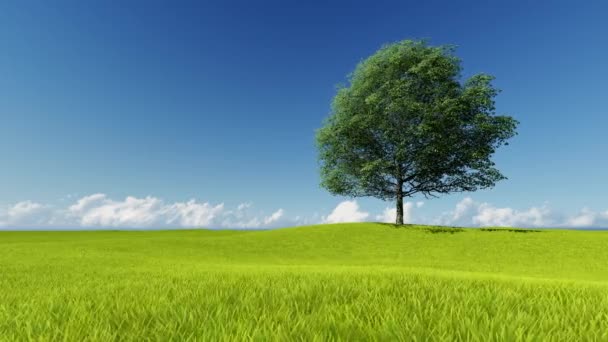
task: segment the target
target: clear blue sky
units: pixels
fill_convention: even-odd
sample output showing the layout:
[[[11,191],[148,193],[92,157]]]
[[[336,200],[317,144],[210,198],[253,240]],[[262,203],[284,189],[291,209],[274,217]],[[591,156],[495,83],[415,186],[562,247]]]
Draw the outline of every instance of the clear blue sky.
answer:
[[[69,196],[79,197],[102,192],[113,198],[154,196],[170,202],[192,198],[232,206],[251,201],[257,209],[269,213],[280,207],[291,215],[328,214],[343,198],[333,197],[320,188],[313,135],[327,114],[335,88],[358,63],[385,43],[410,38],[428,38],[431,44],[456,44],[463,63],[465,76],[480,72],[492,73],[502,91],[497,100],[498,112],[512,115],[520,121],[519,135],[496,155],[497,166],[510,178],[493,189],[470,194],[475,201],[488,202],[496,206],[523,209],[548,203],[554,210],[569,213],[586,207],[596,211],[608,209],[608,86],[608,27],[606,2],[510,1],[427,1],[305,2],[195,1],[2,1],[0,9],[0,204],[7,205],[26,200],[54,204]],[[436,215],[452,207],[466,195],[455,195],[425,202],[426,215]],[[374,214],[387,205],[377,200],[363,200],[358,203]]]

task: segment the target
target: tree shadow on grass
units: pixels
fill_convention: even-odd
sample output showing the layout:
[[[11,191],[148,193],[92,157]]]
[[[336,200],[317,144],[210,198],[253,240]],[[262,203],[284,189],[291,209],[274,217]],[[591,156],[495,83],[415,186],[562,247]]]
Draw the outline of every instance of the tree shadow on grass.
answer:
[[[440,233],[447,233],[452,234],[466,231],[462,227],[448,226],[422,226],[414,224],[406,224],[400,225],[388,223],[379,223],[382,225],[393,228],[398,229],[419,229],[429,233],[435,234]]]
[[[465,229],[462,227],[450,226],[424,226],[413,224],[408,224],[398,225],[390,223],[378,223],[384,226],[396,229],[417,229],[425,231],[433,234],[442,233],[455,234],[453,233],[465,232]],[[477,228],[483,232],[499,232],[522,233],[535,233],[542,232],[542,230],[534,229],[512,228],[490,227],[484,228]]]
[[[541,230],[528,229],[512,228],[480,228],[481,231],[488,232],[503,232],[524,233],[534,233],[541,232]]]
[[[411,228],[415,228],[419,227],[419,225],[411,224],[405,224],[399,225],[391,223],[379,222],[378,223],[378,224],[388,227],[397,229],[401,229],[405,228],[406,229]]]
[[[464,232],[465,231],[463,228],[451,226],[447,226],[443,227],[426,227],[425,230],[426,231],[433,234],[442,233],[446,233],[451,234]]]

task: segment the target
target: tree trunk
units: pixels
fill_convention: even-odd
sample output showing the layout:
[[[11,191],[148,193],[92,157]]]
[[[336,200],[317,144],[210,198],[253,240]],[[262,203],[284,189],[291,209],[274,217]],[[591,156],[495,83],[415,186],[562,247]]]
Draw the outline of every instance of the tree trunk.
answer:
[[[400,180],[398,183],[397,189],[396,200],[396,224],[398,225],[402,225],[404,224],[403,219],[403,191],[402,193],[403,184]]]

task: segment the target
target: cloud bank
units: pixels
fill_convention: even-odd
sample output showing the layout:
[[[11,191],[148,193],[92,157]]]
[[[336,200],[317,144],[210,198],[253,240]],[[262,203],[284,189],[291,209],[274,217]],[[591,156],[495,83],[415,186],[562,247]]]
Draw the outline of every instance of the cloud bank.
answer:
[[[129,196],[122,200],[114,200],[103,194],[99,193],[80,198],[74,203],[65,208],[59,209],[30,201],[24,201],[0,210],[0,227],[11,228],[188,228],[208,227],[215,228],[270,228],[282,225],[292,225],[298,223],[294,220],[285,219],[283,209],[279,209],[267,216],[253,211],[251,203],[242,203],[232,210],[226,209],[223,203],[217,204],[202,202],[193,199],[186,202],[165,203],[162,199],[150,196],[142,198]]]
[[[532,207],[519,210],[507,207],[496,207],[488,203],[475,202],[471,197],[466,197],[455,206],[454,210],[444,213],[436,220],[430,223],[446,225],[477,226],[533,227],[578,228],[608,228],[608,210],[603,212],[596,212],[583,208],[578,214],[567,216],[554,211],[546,205]]]
[[[284,209],[280,208],[268,213],[256,211],[251,202],[242,203],[233,208],[228,208],[222,203],[214,204],[193,199],[185,202],[168,203],[159,198],[150,196],[141,198],[129,196],[121,200],[115,200],[101,193],[81,197],[63,209],[31,201],[23,201],[0,209],[0,229],[128,229],[179,228],[215,228],[252,229],[283,227],[309,224],[374,221],[391,223],[395,221],[396,211],[394,207],[387,207],[380,212],[374,214],[361,208],[357,200],[346,200],[339,203],[325,216],[315,214],[309,217],[296,216],[291,218]],[[425,202],[404,202],[404,223],[411,223],[462,226],[546,227],[565,228],[608,228],[608,211],[595,211],[585,208],[573,215],[567,216],[554,211],[546,205],[517,209],[506,207],[498,207],[486,202],[478,202],[467,196],[456,204],[454,208],[429,218],[424,215]]]
[[[492,226],[502,227],[567,228],[608,228],[608,210],[603,212],[596,212],[586,208],[574,215],[566,216],[553,210],[546,205],[532,207],[524,209],[515,209],[508,207],[497,207],[488,203],[475,201],[470,197],[466,197],[456,204],[454,209],[444,212],[430,219],[419,214],[425,202],[404,202],[404,223],[432,224],[439,225],[483,227]],[[396,218],[396,208],[387,206],[380,214],[372,215],[361,208],[355,200],[348,200],[339,203],[331,213],[322,219],[323,223],[355,222],[370,221],[393,223]]]

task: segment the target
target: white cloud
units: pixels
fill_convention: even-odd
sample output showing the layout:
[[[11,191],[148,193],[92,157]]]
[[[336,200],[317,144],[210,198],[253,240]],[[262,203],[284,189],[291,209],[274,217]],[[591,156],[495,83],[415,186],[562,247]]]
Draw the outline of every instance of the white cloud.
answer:
[[[474,202],[472,198],[467,197],[457,203],[454,210],[441,215],[438,223],[446,225],[461,225],[465,226],[469,225],[482,226],[519,226],[523,227],[532,226],[546,226],[552,224],[552,214],[547,207],[534,207],[524,210],[517,210],[506,207],[501,209],[487,203]]]
[[[246,203],[242,203],[237,206],[237,210],[240,211],[250,208],[252,205],[252,204],[248,202]]]
[[[43,224],[49,219],[49,209],[42,204],[34,202],[28,200],[20,202],[6,208],[4,212],[0,212],[0,226],[18,225],[23,226],[33,226]]]
[[[171,205],[162,207],[160,211],[161,219],[164,220],[167,225],[171,225],[175,224],[184,227],[197,227],[213,225],[215,218],[219,216],[224,210],[224,204],[212,205],[206,202],[202,203],[196,202],[195,200],[191,200],[184,203],[175,203]]]
[[[16,204],[12,207],[7,210],[7,216],[12,219],[17,220],[21,219],[39,211],[45,207],[41,204],[30,201],[24,201]]]
[[[608,228],[608,211],[602,212],[595,212],[587,208],[583,208],[578,214],[571,217],[567,219],[566,225],[573,227],[601,227]]]
[[[130,196],[121,201],[116,201],[109,199],[104,194],[96,194],[80,199],[75,205],[69,206],[69,212],[78,219],[81,226],[90,227],[100,226],[115,227],[131,227],[136,228],[162,224],[164,220],[168,223],[173,217],[171,209],[176,212],[186,204],[180,203],[170,206],[164,206],[161,200],[153,197],[137,198]]]
[[[60,208],[31,201],[23,201],[0,209],[0,227],[22,228],[195,228],[199,227],[244,229],[249,228],[270,228],[323,223],[354,222],[370,221],[395,222],[396,212],[395,207],[387,207],[380,213],[373,215],[361,208],[355,199],[341,202],[325,217],[317,213],[311,216],[287,216],[285,210],[280,208],[269,214],[256,210],[251,202],[242,203],[232,208],[226,208],[223,203],[213,204],[192,199],[185,202],[166,203],[161,199],[150,196],[141,198],[129,196],[121,200],[110,199],[107,195],[98,193],[73,200],[73,204]],[[433,219],[426,219],[417,212],[424,206],[424,202],[404,202],[404,222],[409,223],[473,226],[553,227],[579,227],[590,228],[599,227],[608,228],[608,211],[595,211],[585,208],[573,215],[567,216],[553,211],[546,205],[517,209],[506,207],[498,207],[488,203],[477,202],[467,196],[456,204],[453,210],[447,211]]]
[[[377,215],[376,216],[376,220],[380,222],[392,223],[396,222],[396,208],[394,208],[386,207],[381,214]]]
[[[417,203],[409,202],[404,202],[403,205],[403,223],[413,223],[413,218],[414,208],[419,208],[423,206],[425,202],[415,202]],[[376,216],[376,220],[381,221],[379,222],[395,223],[397,216],[397,208],[391,208],[387,207],[381,214]]]
[[[403,223],[413,223],[413,216],[414,208],[421,208],[425,203],[420,201],[415,203],[413,202],[404,202],[403,209]],[[396,223],[396,208],[386,207],[382,213],[376,216],[376,220],[381,222],[392,223]]]
[[[484,203],[478,206],[477,213],[472,219],[472,223],[475,225],[484,226],[509,226],[513,227],[520,226],[531,226],[535,227],[548,226],[554,224],[551,211],[546,207],[532,207],[528,209],[519,211],[511,208],[496,208],[488,204]]]
[[[457,221],[461,220],[467,216],[473,209],[473,205],[474,207],[475,203],[470,197],[466,197],[468,198],[465,198],[457,204],[452,216],[452,220]]]
[[[260,213],[252,213],[250,209],[254,206],[250,203],[244,203],[237,206],[236,210],[232,210],[224,211],[221,215],[221,221],[220,226],[227,228],[266,228],[277,227],[284,224],[286,226],[296,224],[294,220],[284,219],[284,215],[285,211],[283,209],[279,209],[272,213],[271,215],[265,216]]]
[[[142,198],[129,196],[122,200],[114,200],[103,194],[98,193],[80,198],[64,209],[56,209],[29,201],[21,202],[9,207],[5,211],[0,210],[0,227],[18,228],[38,225],[42,228],[72,228],[76,227],[91,228],[168,228],[177,227],[193,228],[200,227],[223,228],[260,228],[273,227],[279,224],[293,222],[284,219],[284,209],[278,209],[269,215],[248,212],[252,207],[252,203],[242,203],[234,210],[226,210],[223,203],[213,204],[198,201],[193,199],[186,202],[165,203],[162,199],[150,196]]]
[[[488,203],[475,202],[471,197],[467,197],[456,204],[454,210],[443,213],[439,218],[430,223],[436,224],[466,226],[482,226],[527,227],[566,228],[568,227],[579,228],[583,227],[588,228],[608,227],[608,211],[602,212],[596,212],[585,208],[575,215],[569,216],[562,213],[556,212],[546,205],[529,207],[525,209],[515,209],[508,207],[497,207]]]
[[[271,215],[267,217],[264,218],[264,224],[267,225],[271,224],[278,221],[283,215],[284,213],[283,209],[279,209]]]
[[[68,208],[72,212],[81,212],[88,209],[97,203],[103,202],[103,201],[107,199],[105,194],[98,193],[92,195],[86,196],[80,199],[73,205]]]
[[[338,204],[334,210],[326,217],[322,221],[325,223],[355,222],[365,221],[370,214],[359,210],[359,204],[354,200],[350,201],[346,200]]]

